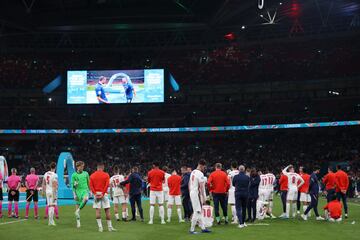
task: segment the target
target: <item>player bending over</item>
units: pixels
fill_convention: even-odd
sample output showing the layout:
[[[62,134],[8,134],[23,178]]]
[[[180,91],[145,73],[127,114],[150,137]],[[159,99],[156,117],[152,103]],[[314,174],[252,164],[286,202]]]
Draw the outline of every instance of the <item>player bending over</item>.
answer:
[[[26,211],[25,218],[27,219],[28,217],[30,205],[30,204],[33,199],[34,205],[34,218],[37,219],[38,219],[38,192],[37,187],[39,182],[39,178],[35,173],[35,168],[31,168],[30,170],[30,174],[26,176],[25,182],[26,188]]]
[[[126,195],[124,189],[125,187],[119,184],[124,181],[126,181],[125,180],[124,176],[120,174],[120,170],[118,166],[115,166],[113,170],[114,175],[110,178],[110,191],[111,199],[113,200],[114,208],[114,212],[116,220],[118,221],[120,220],[119,215],[119,204],[121,204],[122,210],[122,219],[123,221],[127,221],[127,193]]]
[[[49,214],[48,219],[48,225],[51,226],[56,226],[54,219],[54,208],[57,204],[58,183],[58,177],[56,173],[55,174],[56,164],[57,163],[53,162],[50,165],[50,171],[46,172],[44,175],[43,181],[42,183],[43,193],[45,193],[48,207]]]
[[[178,217],[180,223],[185,222],[182,218],[181,199],[181,193],[180,189],[181,183],[181,177],[177,174],[176,170],[173,170],[172,175],[166,180],[169,188],[168,204],[168,208],[167,212],[168,222],[171,222],[172,209],[174,204],[176,204]]]
[[[304,183],[304,181],[299,174],[295,173],[294,168],[291,164],[284,169],[283,168],[282,173],[288,177],[288,189],[287,198],[285,219],[288,219],[290,214],[290,208],[292,205],[292,211],[293,217],[296,217],[297,204],[297,200],[298,190]]]
[[[110,203],[109,199],[107,195],[107,190],[109,186],[110,178],[109,174],[105,172],[104,171],[104,164],[102,163],[98,163],[97,166],[97,171],[94,172],[90,177],[90,188],[92,192],[94,195],[94,199],[93,208],[96,209],[96,220],[98,225],[99,231],[99,232],[103,232],[103,228],[101,218],[101,209],[104,209],[106,216],[107,223],[108,229],[109,232],[117,230],[113,228],[111,220],[110,209]]]
[[[75,214],[76,218],[77,228],[80,228],[81,224],[80,223],[80,210],[84,208],[88,200],[89,196],[89,175],[84,169],[85,164],[81,161],[77,161],[79,162],[76,162],[76,167],[77,171],[72,175],[71,180],[71,185],[75,202],[76,202],[76,209]]]
[[[202,211],[202,204],[204,204],[206,199],[206,195],[205,188],[206,180],[203,173],[206,164],[204,160],[200,160],[196,169],[191,172],[189,184],[190,197],[192,205],[193,211],[191,222],[190,234],[197,234],[197,232],[195,232],[195,228],[198,223],[203,233],[207,233],[212,232],[206,228],[205,225],[203,217],[201,213]]]
[[[325,212],[325,216],[328,221],[333,222],[341,222],[342,220],[342,206],[341,202],[337,199],[336,195],[332,195],[332,198],[328,200],[330,200],[324,208]]]

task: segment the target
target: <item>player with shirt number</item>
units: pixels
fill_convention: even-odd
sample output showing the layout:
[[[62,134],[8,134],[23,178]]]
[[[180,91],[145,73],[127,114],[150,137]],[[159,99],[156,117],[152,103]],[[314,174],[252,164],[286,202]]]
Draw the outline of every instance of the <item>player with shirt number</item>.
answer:
[[[282,218],[288,219],[290,214],[290,207],[292,207],[292,216],[296,218],[297,203],[296,205],[297,200],[298,190],[304,183],[304,181],[299,174],[295,173],[294,167],[291,164],[284,169],[282,171],[283,174],[288,177],[288,191],[287,195],[286,212],[285,216]]]
[[[50,226],[56,226],[54,219],[54,208],[57,204],[58,183],[58,177],[56,173],[55,174],[56,164],[57,163],[53,162],[50,165],[50,171],[46,172],[44,175],[42,186],[43,190],[43,193],[45,193],[48,207],[49,211],[48,224]]]
[[[210,201],[208,200],[207,199],[205,203],[202,207],[202,213],[204,221],[204,224],[206,228],[209,228],[213,226],[214,219],[213,214],[213,208],[210,204]]]
[[[116,220],[119,221],[119,205],[121,205],[122,209],[122,219],[123,221],[127,221],[127,211],[126,213],[127,207],[127,195],[124,190],[124,186],[120,185],[121,182],[125,181],[125,180],[124,176],[120,174],[120,170],[118,166],[115,166],[113,170],[114,174],[110,179],[110,194],[113,201],[114,207],[114,212]]]
[[[193,211],[191,222],[190,234],[196,234],[199,232],[195,232],[195,228],[198,223],[203,233],[207,233],[212,232],[205,227],[205,223],[202,214],[202,206],[205,202],[206,198],[206,194],[205,189],[206,180],[203,173],[204,172],[206,163],[205,160],[200,160],[196,169],[191,172],[189,183],[190,198],[191,200]]]

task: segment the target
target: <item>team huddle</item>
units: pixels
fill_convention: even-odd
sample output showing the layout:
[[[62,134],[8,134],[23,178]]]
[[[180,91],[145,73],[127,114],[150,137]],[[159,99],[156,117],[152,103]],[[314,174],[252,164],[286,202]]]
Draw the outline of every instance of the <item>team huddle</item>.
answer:
[[[247,169],[242,165],[238,166],[236,162],[231,163],[231,169],[227,172],[223,171],[221,163],[217,163],[214,170],[209,177],[205,177],[206,164],[205,160],[200,160],[195,170],[185,167],[181,168],[181,175],[174,169],[169,173],[166,167],[161,170],[157,162],[153,163],[153,168],[147,173],[147,180],[150,190],[149,197],[150,204],[148,224],[154,224],[155,206],[158,206],[161,223],[171,222],[172,212],[175,207],[179,223],[191,221],[190,234],[198,234],[195,229],[198,225],[203,233],[209,233],[215,219],[216,224],[229,223],[227,207],[230,205],[232,216],[232,224],[238,224],[239,228],[247,227],[246,222],[252,222],[266,218],[277,218],[273,213],[273,196],[277,185],[281,196],[283,211],[280,218],[287,219],[300,214],[301,204],[303,211],[300,217],[306,221],[311,215],[312,209],[317,220],[328,220],[332,222],[342,222],[342,205],[339,200],[343,201],[346,219],[348,212],[346,201],[346,192],[349,186],[347,174],[338,166],[335,174],[330,167],[323,180],[325,187],[324,191],[327,197],[327,204],[324,208],[325,212],[322,218],[318,211],[318,205],[320,186],[318,176],[320,169],[315,167],[310,175],[305,168],[300,167],[297,174],[292,164],[282,170],[279,180],[270,172],[266,170],[262,172],[254,169]],[[93,202],[99,231],[104,232],[101,217],[101,209],[104,209],[108,231],[116,231],[112,224],[110,209],[111,200],[114,206],[115,220],[120,221],[119,211],[121,210],[121,220],[128,221],[128,205],[130,201],[132,216],[131,220],[135,222],[140,215],[140,221],[145,221],[141,202],[143,182],[137,167],[133,167],[130,174],[126,176],[120,174],[120,167],[114,166],[112,178],[104,171],[105,167],[103,163],[97,164],[97,171],[90,175],[84,170],[85,163],[79,160],[76,164],[76,172],[72,174],[70,182],[76,207],[75,211],[76,227],[81,228],[80,212],[86,205],[90,196],[94,198]],[[57,215],[58,176],[55,172],[56,164],[51,162],[49,171],[45,173],[42,183],[42,193],[46,198],[48,218],[48,223],[51,227],[56,225],[54,219]],[[38,189],[39,178],[35,173],[35,168],[30,168],[30,174],[25,178],[26,192],[26,209],[25,218],[28,218],[30,202],[34,202],[34,216],[38,219]],[[14,202],[14,215],[18,218],[19,210],[18,203],[19,199],[20,177],[16,175],[16,169],[11,169],[12,175],[7,179],[8,191],[8,216],[12,217],[12,202]],[[2,216],[2,197],[1,193],[0,204],[0,216]],[[220,217],[219,209],[220,205],[223,213],[223,218]],[[3,180],[0,175],[0,188]],[[209,204],[212,198],[214,207]],[[165,211],[168,219],[165,222]],[[184,207],[184,217],[181,211]]]

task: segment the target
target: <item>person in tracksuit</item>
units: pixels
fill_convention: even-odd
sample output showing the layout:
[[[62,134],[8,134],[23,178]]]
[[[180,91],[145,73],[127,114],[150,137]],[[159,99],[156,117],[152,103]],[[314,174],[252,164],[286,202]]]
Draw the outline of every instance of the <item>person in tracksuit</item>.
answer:
[[[239,223],[239,228],[243,228],[247,226],[245,222],[247,204],[248,200],[249,192],[250,177],[246,175],[245,171],[245,167],[242,165],[240,165],[239,170],[239,174],[233,177],[233,185],[235,188],[235,203],[237,215]]]

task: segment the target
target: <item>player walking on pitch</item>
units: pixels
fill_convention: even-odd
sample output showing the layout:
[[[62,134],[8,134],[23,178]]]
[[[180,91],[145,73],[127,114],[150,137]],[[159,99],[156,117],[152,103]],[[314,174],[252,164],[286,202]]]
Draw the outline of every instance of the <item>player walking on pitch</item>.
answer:
[[[80,223],[80,210],[84,208],[88,200],[90,187],[89,186],[89,175],[84,169],[85,164],[81,161],[77,161],[79,162],[76,162],[76,167],[77,171],[72,175],[71,180],[71,185],[75,202],[76,202],[76,209],[75,214],[76,218],[77,228],[80,228],[81,224]]]
[[[190,234],[196,234],[199,232],[195,232],[195,228],[197,224],[199,225],[203,233],[210,233],[211,231],[206,228],[202,214],[202,205],[205,203],[206,199],[206,195],[205,188],[206,180],[204,176],[203,172],[205,169],[206,162],[204,160],[200,160],[196,169],[191,172],[189,184],[190,196],[191,201],[193,210],[193,217],[192,215],[191,223]]]
[[[108,173],[104,172],[104,164],[102,163],[98,163],[97,166],[97,171],[93,173],[90,177],[90,188],[93,194],[95,199],[93,204],[93,208],[96,209],[96,220],[98,225],[99,231],[99,232],[103,232],[103,228],[101,218],[101,209],[105,210],[106,217],[108,229],[109,232],[117,230],[113,228],[111,220],[110,209],[110,201],[107,195],[107,191],[109,186],[110,181],[110,177]]]
[[[57,163],[53,162],[50,165],[50,171],[46,172],[44,175],[43,181],[42,185],[43,191],[46,195],[47,203],[49,211],[48,224],[50,226],[56,226],[54,219],[54,209],[57,204],[58,181],[58,177],[56,173],[55,174],[56,164]]]

